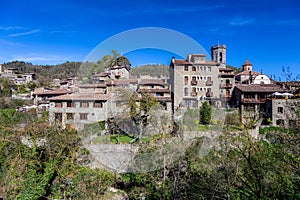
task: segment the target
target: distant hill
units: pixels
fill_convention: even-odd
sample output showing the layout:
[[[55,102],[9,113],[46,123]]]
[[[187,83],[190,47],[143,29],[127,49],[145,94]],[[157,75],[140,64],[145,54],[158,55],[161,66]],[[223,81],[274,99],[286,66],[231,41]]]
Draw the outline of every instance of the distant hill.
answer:
[[[81,65],[81,62],[66,62],[61,64],[55,65],[33,65],[33,64],[21,61],[13,61],[11,62],[5,63],[5,67],[10,68],[17,68],[20,74],[21,73],[35,73],[38,77],[41,76],[47,77],[51,79],[56,78],[64,79],[67,78],[77,76],[77,73]]]
[[[154,64],[152,65],[148,64],[150,65],[145,65],[132,68],[130,72],[130,74],[135,76],[138,77],[145,75],[153,76],[158,77],[162,77],[164,76],[169,77],[169,67],[165,65],[161,64]]]

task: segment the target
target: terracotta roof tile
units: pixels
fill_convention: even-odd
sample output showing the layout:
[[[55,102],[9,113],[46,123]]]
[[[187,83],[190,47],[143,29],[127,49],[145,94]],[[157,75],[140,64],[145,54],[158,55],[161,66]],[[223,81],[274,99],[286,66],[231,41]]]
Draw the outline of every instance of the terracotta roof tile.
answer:
[[[243,66],[247,65],[251,65],[252,67],[252,65],[249,60],[246,60],[244,64],[243,65]]]
[[[262,85],[256,84],[252,84],[248,85],[244,84],[238,84],[237,83],[236,88],[244,92],[263,92],[270,93],[283,91],[278,85],[272,84],[260,84]]]
[[[54,97],[49,99],[50,101],[63,100],[83,100],[81,101],[88,100],[108,100],[108,95],[100,93],[72,93],[74,94],[59,95],[61,96]]]
[[[67,89],[53,89],[55,90],[42,91],[38,91],[33,94],[40,95],[55,95],[64,94],[71,93],[74,91]]]
[[[175,60],[174,64],[180,64],[178,65],[187,64],[191,64],[191,63],[185,60]]]
[[[105,83],[103,84],[83,84],[77,86],[80,88],[106,88],[107,87]]]

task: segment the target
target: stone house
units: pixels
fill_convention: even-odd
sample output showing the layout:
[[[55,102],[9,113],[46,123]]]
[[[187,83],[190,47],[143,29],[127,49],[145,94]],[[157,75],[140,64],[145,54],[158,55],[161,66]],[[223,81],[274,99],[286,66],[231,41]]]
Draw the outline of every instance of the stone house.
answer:
[[[298,128],[300,124],[299,124],[300,98],[296,98],[282,95],[283,96],[269,98],[267,102],[266,103],[266,111],[267,117],[271,119],[271,125],[274,126],[278,126],[288,128],[293,128],[297,127]]]
[[[229,98],[234,85],[234,75],[233,70],[226,68],[226,45],[216,45],[211,48],[211,54],[212,60],[207,60],[206,55],[204,54],[192,54],[188,55],[186,60],[179,60],[172,58],[170,66],[170,80],[173,109],[175,110],[179,108],[199,108],[204,100],[210,100],[216,106],[224,106]]]
[[[142,93],[146,93],[151,95],[157,99],[157,101],[166,109],[164,110],[168,111],[170,115],[172,112],[172,105],[171,92],[169,88],[169,85],[161,80],[162,79],[140,79],[139,82],[137,91],[140,98]]]
[[[49,118],[50,124],[59,123],[62,128],[68,128],[83,129],[84,124],[95,122],[107,119],[107,101],[109,97],[105,94],[93,93],[74,93],[72,94],[61,95],[56,97],[50,98]]]
[[[237,84],[234,89],[231,100],[231,104],[233,107],[237,107],[239,108],[243,124],[244,123],[246,123],[252,120],[256,120],[261,119],[266,112],[266,103],[268,96],[276,92],[281,92],[283,91],[278,85],[274,84],[252,84],[248,85],[244,84]]]

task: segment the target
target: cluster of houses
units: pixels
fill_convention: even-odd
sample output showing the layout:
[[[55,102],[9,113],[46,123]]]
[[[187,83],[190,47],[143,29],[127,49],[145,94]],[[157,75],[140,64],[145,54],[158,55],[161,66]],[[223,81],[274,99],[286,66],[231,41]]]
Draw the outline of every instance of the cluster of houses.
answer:
[[[85,124],[113,118],[116,114],[122,112],[122,90],[135,92],[141,97],[142,94],[146,93],[155,97],[169,115],[173,116],[176,112],[188,109],[198,109],[204,101],[209,101],[213,107],[222,108],[234,107],[239,109],[242,121],[252,120],[255,118],[265,119],[259,123],[266,123],[266,119],[270,125],[276,126],[291,127],[298,123],[298,117],[300,102],[299,94],[300,92],[300,82],[277,82],[271,79],[267,75],[253,71],[253,67],[249,60],[246,60],[240,73],[235,74],[233,69],[226,67],[226,46],[217,44],[211,48],[211,58],[207,58],[205,54],[189,54],[185,60],[172,58],[170,64],[170,77],[166,78],[156,78],[148,76],[138,78],[130,75],[130,67],[128,63],[118,62],[112,67],[103,72],[93,75],[91,80],[94,83],[84,84],[78,80],[70,79],[63,81],[56,80],[57,89],[49,88],[36,88],[32,94],[33,102],[39,111],[49,110],[49,119],[50,123],[54,123],[59,122],[63,128],[69,128],[82,129]],[[0,74],[6,76],[14,80],[16,84],[21,82],[18,78],[22,78],[26,81],[32,81],[34,77],[33,73],[29,79],[26,73],[21,76],[14,76],[14,69],[8,68]]]
[[[16,85],[21,85],[33,82],[37,79],[36,78],[34,73],[19,73],[18,69],[16,68],[5,68],[4,65],[0,64],[0,77],[2,78],[6,78],[10,80],[10,81]]]

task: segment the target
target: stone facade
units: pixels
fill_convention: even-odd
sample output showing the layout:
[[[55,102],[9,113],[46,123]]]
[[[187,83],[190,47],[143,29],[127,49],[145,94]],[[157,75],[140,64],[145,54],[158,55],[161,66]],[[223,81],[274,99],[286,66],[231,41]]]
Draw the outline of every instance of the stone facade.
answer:
[[[288,128],[293,128],[299,125],[299,118],[298,114],[300,106],[300,99],[290,99],[287,97],[283,98],[279,98],[269,99],[266,104],[267,109],[266,110],[267,118],[268,116],[271,120],[271,125],[274,126],[278,126]]]
[[[107,119],[107,104],[108,96],[104,94],[99,94],[95,93],[89,94],[88,93],[84,94],[76,94],[72,93],[74,94],[63,95],[51,98],[50,102],[49,115],[49,120],[51,124],[59,123],[63,128],[69,128],[82,129],[85,124],[99,121]]]
[[[215,103],[215,106],[224,106],[223,102],[230,98],[230,94],[234,86],[234,77],[233,70],[226,68],[226,45],[217,45],[212,47],[212,56],[213,60],[209,61],[204,54],[192,54],[188,55],[186,60],[177,60],[172,58],[170,66],[170,80],[173,108],[175,110],[179,108],[199,108],[202,102],[208,99]]]
[[[239,107],[241,116],[243,124],[247,124],[248,122],[255,121],[261,119],[261,115],[266,112],[266,103],[268,96],[274,93],[275,92],[281,92],[282,90],[280,87],[274,84],[253,84],[249,85],[245,84],[237,84],[233,92],[231,101],[231,105],[234,107]]]

